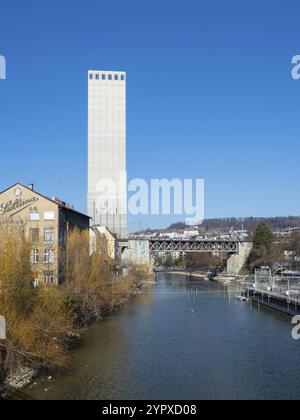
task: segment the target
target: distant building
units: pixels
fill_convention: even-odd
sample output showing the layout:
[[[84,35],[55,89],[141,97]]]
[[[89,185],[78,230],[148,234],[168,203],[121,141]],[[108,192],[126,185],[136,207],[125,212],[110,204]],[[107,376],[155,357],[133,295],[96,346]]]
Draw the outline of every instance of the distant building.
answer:
[[[199,230],[186,230],[185,232],[184,230],[184,235],[187,237],[193,238],[198,236],[199,234]]]
[[[105,254],[109,256],[112,260],[116,260],[118,255],[118,244],[117,240],[114,235],[111,234],[108,229],[102,226],[92,226],[90,229],[90,253],[92,254],[96,252],[100,252],[101,254]]]
[[[127,239],[127,192],[126,169],[126,73],[122,72],[94,71],[89,71],[88,76],[88,198],[88,213],[92,220],[94,225],[105,227],[119,239]]]
[[[55,198],[51,199],[35,191],[32,184],[28,188],[19,183],[9,188],[0,194],[0,224],[11,223],[15,223],[23,227],[26,238],[29,240],[31,247],[31,262],[35,278],[35,283],[53,284],[57,285],[64,281],[66,273],[66,265],[67,243],[68,232],[75,228],[82,230],[89,230],[90,219],[87,215],[77,212],[74,208]]]
[[[179,233],[175,232],[168,232],[161,234],[161,236],[166,238],[173,239],[177,239],[181,237],[181,235]]]

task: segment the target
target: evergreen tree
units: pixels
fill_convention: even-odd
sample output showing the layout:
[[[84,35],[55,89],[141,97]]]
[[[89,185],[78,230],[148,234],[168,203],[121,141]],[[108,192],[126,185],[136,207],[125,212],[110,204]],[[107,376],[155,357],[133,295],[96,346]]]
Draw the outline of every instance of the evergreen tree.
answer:
[[[260,223],[258,226],[254,235],[253,244],[253,249],[249,257],[248,262],[248,268],[251,270],[260,266],[272,266],[273,262],[278,258],[278,247],[274,243],[274,237],[272,232],[269,228],[266,223]]]
[[[255,250],[260,248],[263,247],[267,250],[271,250],[272,249],[273,241],[274,240],[272,231],[269,228],[266,223],[260,223],[257,228],[255,233],[253,242]]]

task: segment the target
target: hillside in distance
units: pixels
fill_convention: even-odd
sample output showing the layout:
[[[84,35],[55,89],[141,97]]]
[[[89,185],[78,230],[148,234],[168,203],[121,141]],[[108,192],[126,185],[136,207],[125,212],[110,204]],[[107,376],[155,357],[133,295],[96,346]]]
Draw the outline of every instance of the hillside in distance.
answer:
[[[254,217],[242,218],[206,219],[199,227],[201,232],[222,232],[232,230],[241,230],[242,228],[250,232],[254,232],[258,224],[264,222],[274,231],[279,230],[283,230],[291,228],[300,227],[300,216],[288,216],[286,217],[274,217],[270,218],[264,217]],[[165,230],[170,231],[177,231],[183,230],[189,227],[184,223],[180,222],[171,225],[170,227]]]

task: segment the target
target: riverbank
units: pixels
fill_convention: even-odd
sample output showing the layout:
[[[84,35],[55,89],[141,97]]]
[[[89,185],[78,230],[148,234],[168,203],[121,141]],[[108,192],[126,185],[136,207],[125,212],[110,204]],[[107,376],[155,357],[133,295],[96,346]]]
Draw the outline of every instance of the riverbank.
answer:
[[[192,272],[188,270],[183,270],[181,271],[173,271],[165,272],[164,274],[176,275],[181,276],[187,276],[193,278],[197,278],[203,280],[211,281],[209,277],[210,272]],[[243,275],[237,275],[235,276],[223,274],[218,274],[217,276],[213,278],[213,281],[217,281],[223,283],[227,283],[231,282],[242,283],[246,280],[247,276]]]
[[[28,316],[25,311],[18,319],[19,329],[16,323],[15,311],[11,314],[3,305],[2,313],[6,315],[8,336],[10,341],[6,340],[1,343],[0,362],[1,366],[0,373],[4,384],[15,389],[21,389],[29,385],[39,376],[52,377],[55,372],[63,371],[68,364],[71,352],[81,344],[81,332],[96,322],[101,321],[115,314],[130,300],[138,295],[142,287],[142,280],[152,280],[145,268],[140,266],[131,266],[126,276],[115,276],[113,267],[103,262],[100,266],[101,281],[97,284],[97,277],[92,281],[87,280],[81,283],[78,271],[75,283],[64,285],[57,288],[39,288],[33,295],[36,302]],[[14,357],[15,363],[11,365],[4,364],[7,359],[11,360]],[[35,332],[34,338],[26,336],[32,332]]]

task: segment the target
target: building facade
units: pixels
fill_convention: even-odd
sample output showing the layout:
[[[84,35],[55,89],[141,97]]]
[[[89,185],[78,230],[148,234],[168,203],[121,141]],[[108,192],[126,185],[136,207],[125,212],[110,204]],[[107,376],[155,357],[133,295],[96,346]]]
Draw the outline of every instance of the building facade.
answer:
[[[113,260],[117,261],[118,251],[118,242],[114,235],[109,232],[105,227],[101,226],[91,226],[90,231],[90,253],[91,255],[98,252],[103,255],[103,254],[109,256]]]
[[[104,226],[119,239],[127,239],[127,186],[126,163],[126,72],[88,71],[88,213],[92,220],[94,225]]]
[[[82,230],[89,229],[90,221],[89,217],[76,211],[65,203],[57,199],[51,199],[34,191],[33,186],[26,187],[21,184],[15,184],[0,194],[0,224],[10,223],[14,223],[23,226],[25,235],[29,242],[31,247],[31,257],[30,257],[36,284],[42,283],[47,284],[59,284],[63,282],[66,276],[66,266],[67,244],[68,232],[75,228]]]

